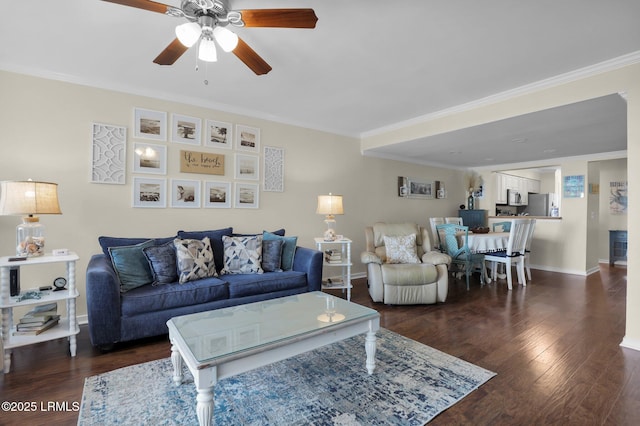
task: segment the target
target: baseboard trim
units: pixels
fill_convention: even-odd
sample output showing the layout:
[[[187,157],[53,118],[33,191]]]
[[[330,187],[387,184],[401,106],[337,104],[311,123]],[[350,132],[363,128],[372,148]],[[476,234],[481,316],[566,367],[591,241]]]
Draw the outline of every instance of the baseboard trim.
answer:
[[[625,336],[619,346],[638,351],[640,351],[640,340],[627,338]]]

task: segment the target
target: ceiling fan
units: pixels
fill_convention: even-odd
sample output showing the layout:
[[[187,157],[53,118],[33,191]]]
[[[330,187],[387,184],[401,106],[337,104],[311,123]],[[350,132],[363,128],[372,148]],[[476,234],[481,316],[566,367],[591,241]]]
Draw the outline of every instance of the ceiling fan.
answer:
[[[152,62],[161,65],[172,65],[192,46],[199,41],[198,58],[203,61],[212,62],[217,61],[216,42],[225,52],[232,52],[257,75],[267,74],[273,68],[241,39],[227,27],[315,28],[318,19],[313,9],[258,9],[230,10],[226,0],[182,0],[180,8],[149,0],[102,0],[109,2],[124,5],[181,18],[186,18],[188,22],[176,26],[176,37]]]

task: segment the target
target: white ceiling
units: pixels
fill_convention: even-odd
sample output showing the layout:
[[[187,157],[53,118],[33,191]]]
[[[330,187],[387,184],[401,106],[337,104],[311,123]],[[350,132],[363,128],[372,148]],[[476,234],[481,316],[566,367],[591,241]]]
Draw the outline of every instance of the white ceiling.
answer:
[[[315,29],[238,28],[237,33],[274,68],[268,75],[257,76],[233,55],[219,52],[219,61],[196,70],[193,48],[172,66],[162,67],[151,62],[174,37],[174,27],[185,20],[97,0],[34,0],[4,2],[0,22],[0,69],[173,100],[356,137],[410,120],[627,55],[637,60],[640,50],[640,0],[531,0],[526,2],[509,0],[393,0],[231,0],[232,9],[269,8],[314,8],[319,20]],[[626,107],[623,99],[615,95],[601,99],[449,134],[377,149],[369,154],[462,167],[524,162],[540,159],[540,151],[553,149],[552,158],[626,149]],[[179,7],[180,0],[169,0],[164,3]]]

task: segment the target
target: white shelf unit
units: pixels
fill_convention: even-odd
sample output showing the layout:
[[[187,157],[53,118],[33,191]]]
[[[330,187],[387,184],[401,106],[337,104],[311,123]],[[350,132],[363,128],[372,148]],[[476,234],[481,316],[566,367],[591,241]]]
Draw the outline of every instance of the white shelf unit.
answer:
[[[318,250],[323,252],[323,264],[325,267],[340,268],[340,279],[336,280],[331,279],[332,283],[328,283],[328,280],[323,280],[322,285],[322,289],[341,289],[346,290],[347,296],[347,300],[350,302],[352,285],[351,280],[351,245],[352,241],[348,238],[344,238],[332,241],[326,241],[321,237],[314,238]],[[341,254],[342,261],[338,263],[330,263],[325,260],[325,251],[330,249],[339,249]]]
[[[76,271],[76,262],[79,258],[74,252],[67,255],[56,255],[46,254],[40,257],[35,257],[19,261],[10,261],[8,256],[0,257],[0,308],[2,312],[2,348],[4,355],[3,371],[7,374],[10,370],[12,349],[19,347],[60,338],[69,338],[71,357],[75,357],[77,348],[76,335],[80,332],[76,315],[76,299],[80,296],[75,283]],[[26,299],[18,302],[18,296],[10,296],[10,269],[16,267],[21,268],[35,265],[50,264],[54,263],[66,263],[66,269],[67,289],[58,291],[41,291],[41,299]],[[62,317],[57,325],[37,335],[12,335],[16,328],[13,322],[13,308],[38,305],[62,301],[66,303],[66,314]]]

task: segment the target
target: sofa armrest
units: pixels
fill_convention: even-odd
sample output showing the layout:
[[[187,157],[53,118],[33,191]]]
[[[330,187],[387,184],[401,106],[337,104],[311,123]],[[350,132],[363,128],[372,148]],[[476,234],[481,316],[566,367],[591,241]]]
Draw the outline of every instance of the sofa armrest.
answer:
[[[366,251],[361,253],[361,262],[365,264],[374,263],[381,264],[383,263],[379,256],[372,252]]]
[[[309,291],[320,291],[321,289],[323,266],[323,256],[322,252],[314,249],[297,246],[295,252],[292,269],[296,271],[305,272],[307,276],[307,282]]]
[[[99,347],[111,345],[120,340],[121,326],[120,284],[109,257],[103,254],[98,254],[91,257],[87,267],[86,278],[86,298],[90,339],[92,344]]]

